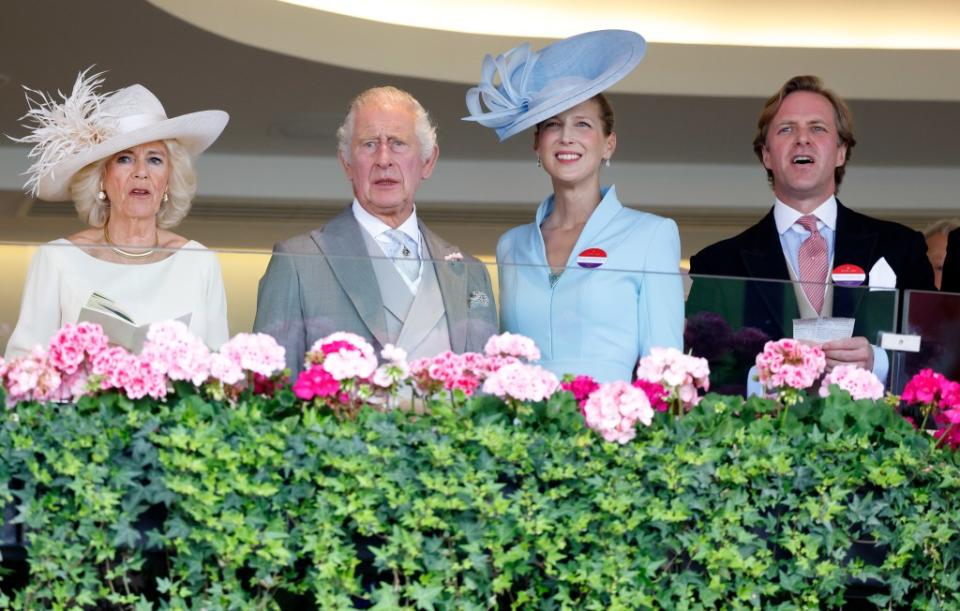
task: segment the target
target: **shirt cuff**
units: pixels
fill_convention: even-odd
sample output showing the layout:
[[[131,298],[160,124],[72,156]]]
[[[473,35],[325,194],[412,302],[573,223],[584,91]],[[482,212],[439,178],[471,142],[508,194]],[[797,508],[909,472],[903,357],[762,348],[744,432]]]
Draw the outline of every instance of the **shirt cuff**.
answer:
[[[764,397],[764,390],[762,385],[757,378],[758,378],[757,368],[755,364],[749,370],[747,374],[746,389],[746,395],[749,399],[750,396],[757,396]]]
[[[888,386],[889,364],[889,358],[885,350],[875,345],[871,345],[871,349],[873,350],[874,361],[873,370],[874,375],[878,378],[885,388]]]

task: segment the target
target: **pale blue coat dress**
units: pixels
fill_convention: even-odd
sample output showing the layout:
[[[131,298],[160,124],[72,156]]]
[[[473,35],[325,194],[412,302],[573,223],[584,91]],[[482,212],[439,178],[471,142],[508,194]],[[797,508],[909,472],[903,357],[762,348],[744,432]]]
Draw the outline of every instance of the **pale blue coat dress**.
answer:
[[[513,228],[500,238],[497,249],[500,288],[501,324],[503,330],[531,337],[542,351],[541,364],[558,375],[569,373],[590,375],[599,381],[632,380],[639,357],[648,354],[652,347],[675,347],[682,350],[684,318],[683,286],[679,270],[680,244],[677,226],[673,220],[623,207],[617,197],[614,186],[602,190],[602,200],[587,222],[572,252],[565,271],[552,283],[540,226],[553,210],[553,194],[540,204],[534,223]],[[578,258],[583,251],[597,248],[606,252],[606,259]],[[578,261],[587,265],[602,260],[601,266],[592,269],[581,266]]]

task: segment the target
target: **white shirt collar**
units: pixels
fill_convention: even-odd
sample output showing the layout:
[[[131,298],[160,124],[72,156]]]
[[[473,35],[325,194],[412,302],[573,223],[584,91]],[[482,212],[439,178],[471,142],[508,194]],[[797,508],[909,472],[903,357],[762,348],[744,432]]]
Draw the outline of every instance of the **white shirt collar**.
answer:
[[[355,198],[352,204],[352,211],[355,218],[364,230],[375,239],[381,234],[392,228],[381,220],[363,208]],[[421,237],[417,219],[415,206],[409,217],[397,228],[414,240],[416,244],[421,244]]]
[[[799,218],[805,215],[784,203],[777,198],[774,205],[774,217],[778,234],[782,235],[792,228]],[[829,198],[811,212],[822,223],[832,230],[836,231],[837,207],[837,200],[833,194]]]

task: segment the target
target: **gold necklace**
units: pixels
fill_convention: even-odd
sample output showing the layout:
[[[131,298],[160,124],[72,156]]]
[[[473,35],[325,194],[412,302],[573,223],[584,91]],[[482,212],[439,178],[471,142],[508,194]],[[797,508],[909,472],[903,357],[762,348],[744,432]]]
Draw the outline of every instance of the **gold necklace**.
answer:
[[[140,259],[152,255],[157,247],[159,246],[159,235],[157,234],[155,243],[153,247],[144,251],[135,253],[124,250],[115,245],[110,238],[108,228],[108,223],[106,223],[103,228],[103,233],[105,241],[115,253],[124,257],[135,259]]]

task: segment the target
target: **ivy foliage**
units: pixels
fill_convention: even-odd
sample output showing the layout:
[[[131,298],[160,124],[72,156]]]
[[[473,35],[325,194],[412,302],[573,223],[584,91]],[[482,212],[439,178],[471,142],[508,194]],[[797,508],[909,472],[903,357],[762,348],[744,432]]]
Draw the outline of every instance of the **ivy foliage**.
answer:
[[[852,400],[841,391],[794,405],[782,414],[767,400],[710,395],[682,419],[661,414],[628,445],[609,444],[584,426],[576,405],[567,393],[522,409],[487,396],[432,404],[425,410],[383,412],[365,407],[355,419],[340,419],[323,409],[300,407],[286,390],[275,397],[246,396],[232,406],[205,399],[184,385],[163,404],[107,394],[72,405],[21,404],[8,412],[0,432],[0,495],[24,530],[30,573],[25,586],[3,590],[0,606],[16,608],[232,609],[315,608],[442,609],[815,609],[837,607],[860,595],[881,607],[947,609],[960,606],[960,469],[957,459],[882,403]]]

